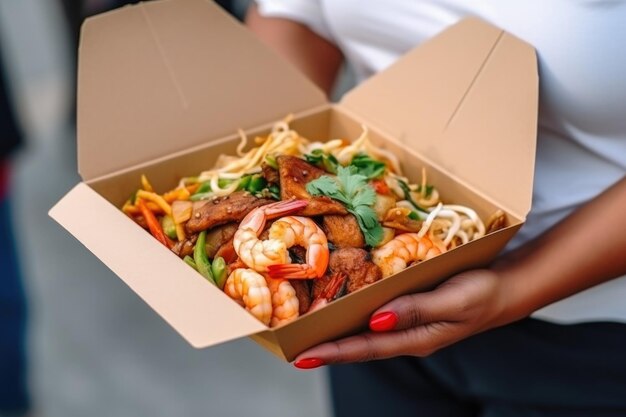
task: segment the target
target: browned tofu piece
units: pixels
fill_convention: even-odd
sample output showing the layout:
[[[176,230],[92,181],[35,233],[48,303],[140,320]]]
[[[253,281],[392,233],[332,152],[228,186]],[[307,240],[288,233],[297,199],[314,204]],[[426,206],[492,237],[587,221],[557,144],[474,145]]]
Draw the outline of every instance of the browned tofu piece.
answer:
[[[278,171],[267,164],[263,162],[262,167],[262,175],[268,183],[273,184],[279,184],[280,182]]]
[[[338,247],[350,247],[361,248],[365,246],[365,240],[355,217],[351,214],[345,215],[327,215],[323,217],[323,222],[322,227],[328,240]]]
[[[298,215],[307,216],[313,216],[331,214],[347,214],[345,207],[340,203],[324,196],[318,197],[312,197],[306,190],[306,184],[311,181],[328,174],[321,169],[312,165],[301,159],[293,156],[281,155],[276,158],[279,169],[281,196],[281,200],[287,200],[293,198],[308,200],[308,205],[298,213]]]
[[[189,236],[183,241],[176,242],[172,248],[172,251],[181,258],[183,258],[186,256],[192,256],[193,254],[195,243],[197,240],[198,234],[194,234]]]
[[[228,196],[218,198],[214,200],[210,200],[194,203],[191,217],[185,226],[188,233],[196,233],[213,227],[217,225],[233,222],[239,223],[249,212],[258,207],[274,202],[273,200],[262,198],[258,198],[247,192],[242,191],[233,193]]]

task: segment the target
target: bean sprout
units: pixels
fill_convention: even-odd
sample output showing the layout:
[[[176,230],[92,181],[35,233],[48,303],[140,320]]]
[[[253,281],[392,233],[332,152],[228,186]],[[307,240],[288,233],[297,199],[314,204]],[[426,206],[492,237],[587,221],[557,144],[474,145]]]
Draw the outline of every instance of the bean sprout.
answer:
[[[348,165],[357,153],[364,153],[388,163],[392,171],[399,174],[401,171],[399,162],[396,156],[389,151],[375,146],[369,141],[369,130],[366,125],[362,125],[362,134],[351,144],[344,147],[337,152],[333,154],[342,165]]]
[[[216,168],[200,173],[194,182],[199,183],[209,181],[211,185],[211,191],[206,194],[206,198],[214,196],[223,196],[228,195],[237,190],[242,176],[261,172],[263,163],[268,155],[293,155],[300,156],[304,147],[308,145],[308,140],[300,136],[296,131],[289,128],[289,123],[292,117],[288,115],[286,119],[274,125],[270,134],[266,137],[256,137],[255,142],[257,146],[244,153],[244,148],[248,145],[249,141],[247,136],[243,130],[239,129],[240,142],[236,149],[237,157],[225,157],[219,159]],[[190,178],[183,178],[179,184],[179,189],[190,183]],[[224,187],[219,187],[219,179],[233,181]]]
[[[443,206],[443,204],[439,203],[429,214],[424,222],[423,221],[422,227],[418,233],[418,235],[420,238],[425,236],[429,229],[433,221],[436,217]]]
[[[451,224],[448,229],[445,239],[443,241],[445,246],[447,247],[453,239],[462,228],[462,223],[461,218],[455,211],[447,209],[443,206],[443,208],[439,211],[438,216],[440,217],[447,218],[451,220]]]
[[[398,159],[389,151],[374,146],[370,141],[368,128],[363,125],[361,135],[351,144],[342,139],[335,139],[325,142],[310,142],[288,126],[293,117],[289,116],[273,126],[269,135],[255,138],[254,142],[256,146],[246,152],[244,150],[250,142],[244,130],[239,130],[240,141],[236,149],[237,156],[220,156],[215,168],[203,172],[196,178],[183,178],[179,184],[179,188],[183,188],[191,182],[200,183],[209,181],[211,190],[207,192],[205,198],[229,195],[238,189],[241,180],[244,175],[255,174],[262,171],[262,165],[268,156],[291,155],[300,157],[317,149],[333,155],[341,165],[349,165],[356,154],[363,153],[387,163],[388,169],[384,181],[399,200],[395,206],[415,210],[415,206],[410,200],[429,211],[418,233],[421,238],[428,234],[441,240],[447,248],[455,247],[459,241],[463,244],[485,235],[485,226],[473,209],[459,205],[445,205],[441,203],[438,190],[429,186],[427,182],[426,169],[422,168],[421,184],[411,184],[407,178],[402,176]],[[410,187],[407,195],[400,181]],[[221,181],[227,181],[226,185],[219,186]]]
[[[455,247],[454,238],[457,237],[464,243],[477,239],[485,235],[485,228],[484,224],[475,211],[465,206],[457,205],[445,205],[438,203],[436,207],[432,209],[423,223],[418,235],[422,237],[429,233],[441,239],[446,247]]]

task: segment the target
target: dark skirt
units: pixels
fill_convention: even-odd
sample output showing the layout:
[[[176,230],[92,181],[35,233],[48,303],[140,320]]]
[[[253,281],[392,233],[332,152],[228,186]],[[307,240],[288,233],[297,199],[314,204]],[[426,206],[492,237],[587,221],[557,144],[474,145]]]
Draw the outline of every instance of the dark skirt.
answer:
[[[585,416],[626,416],[626,324],[610,323],[590,323],[571,325],[560,325],[532,319],[528,319],[475,336],[440,351],[426,358],[404,357],[361,364],[331,366],[332,394],[336,416],[391,416],[450,417]]]

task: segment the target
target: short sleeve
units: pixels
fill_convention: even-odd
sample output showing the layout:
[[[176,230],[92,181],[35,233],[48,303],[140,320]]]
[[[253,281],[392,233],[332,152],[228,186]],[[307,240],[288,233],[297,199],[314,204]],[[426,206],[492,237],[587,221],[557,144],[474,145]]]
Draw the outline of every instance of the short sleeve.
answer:
[[[255,0],[258,6],[259,13],[265,17],[271,17],[289,19],[303,24],[309,27],[314,32],[328,40],[333,42],[333,37],[325,19],[323,9],[321,4],[321,0]]]

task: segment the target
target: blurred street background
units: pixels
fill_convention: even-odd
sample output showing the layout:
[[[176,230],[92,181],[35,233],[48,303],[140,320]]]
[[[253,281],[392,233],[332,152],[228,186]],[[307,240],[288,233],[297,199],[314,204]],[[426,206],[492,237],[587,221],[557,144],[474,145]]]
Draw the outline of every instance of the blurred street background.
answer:
[[[193,349],[114,275],[72,237],[46,215],[48,211],[79,179],[76,168],[75,133],[72,117],[74,86],[73,39],[60,2],[53,0],[1,0],[0,5],[0,30],[11,95],[25,133],[25,144],[13,160],[12,178],[14,219],[29,308],[28,341],[28,383],[34,407],[27,415],[32,417],[167,416],[328,416],[330,411],[324,371],[298,371],[246,339],[203,350]],[[244,1],[235,6],[245,9]]]

